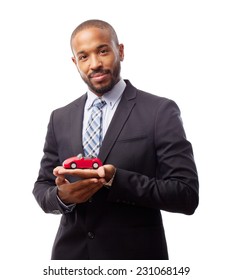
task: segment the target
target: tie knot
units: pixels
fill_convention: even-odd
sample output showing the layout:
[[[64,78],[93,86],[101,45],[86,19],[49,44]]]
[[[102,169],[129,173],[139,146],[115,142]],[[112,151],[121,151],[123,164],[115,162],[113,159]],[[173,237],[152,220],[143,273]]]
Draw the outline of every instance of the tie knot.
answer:
[[[102,109],[106,104],[107,103],[103,100],[99,98],[98,98],[94,100],[93,105],[93,106],[99,108],[97,109]]]

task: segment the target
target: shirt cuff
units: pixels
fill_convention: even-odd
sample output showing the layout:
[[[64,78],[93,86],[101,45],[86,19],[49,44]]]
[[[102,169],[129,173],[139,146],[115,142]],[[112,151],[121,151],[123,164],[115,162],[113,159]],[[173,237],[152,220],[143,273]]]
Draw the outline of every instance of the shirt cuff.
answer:
[[[112,186],[114,178],[115,178],[116,172],[116,168],[115,171],[111,179],[106,183],[105,184],[106,187],[108,187]]]
[[[77,204],[71,204],[67,205],[63,202],[61,200],[57,194],[57,198],[59,203],[64,210],[66,214],[67,213],[72,212],[76,205]]]

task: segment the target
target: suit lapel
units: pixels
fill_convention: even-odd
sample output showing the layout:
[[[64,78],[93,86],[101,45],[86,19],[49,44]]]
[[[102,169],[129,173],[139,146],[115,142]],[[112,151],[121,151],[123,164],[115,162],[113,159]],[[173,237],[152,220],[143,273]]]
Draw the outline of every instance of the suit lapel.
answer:
[[[99,156],[103,162],[105,161],[120,134],[120,133],[130,114],[136,102],[136,93],[137,89],[132,86],[129,81],[126,81],[127,85],[117,109],[108,128],[99,153]],[[71,131],[70,132],[71,137],[72,153],[74,156],[80,153],[84,154],[82,143],[83,116],[84,112],[84,108],[87,96],[86,94],[78,99],[75,103],[74,109],[75,111],[70,114]]]
[[[134,88],[127,80],[127,86],[124,92],[123,93],[121,100],[116,111],[114,115],[107,131],[100,150],[99,156],[103,162],[105,161],[113,146],[120,134],[122,129],[128,118],[136,102],[136,88]]]

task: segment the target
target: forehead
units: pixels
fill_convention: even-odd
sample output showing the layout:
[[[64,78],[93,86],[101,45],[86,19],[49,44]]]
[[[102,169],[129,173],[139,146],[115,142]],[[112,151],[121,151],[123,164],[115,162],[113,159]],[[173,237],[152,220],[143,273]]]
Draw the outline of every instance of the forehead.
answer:
[[[84,51],[87,49],[89,49],[97,47],[100,45],[112,45],[113,43],[113,39],[111,35],[111,32],[107,29],[102,29],[94,27],[90,27],[82,30],[77,33],[74,37],[72,41],[72,47],[76,52],[80,51]]]

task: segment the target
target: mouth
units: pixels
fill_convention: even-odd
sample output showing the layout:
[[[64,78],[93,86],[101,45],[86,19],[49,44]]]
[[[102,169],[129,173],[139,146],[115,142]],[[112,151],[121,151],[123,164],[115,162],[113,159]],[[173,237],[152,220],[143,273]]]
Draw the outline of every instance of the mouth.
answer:
[[[90,74],[89,77],[92,81],[99,82],[101,82],[105,80],[109,75],[110,74],[109,71],[105,71],[103,72],[99,72]]]

